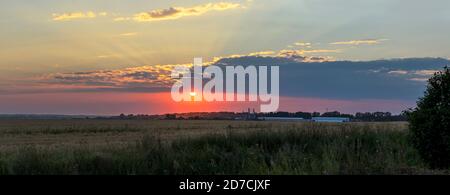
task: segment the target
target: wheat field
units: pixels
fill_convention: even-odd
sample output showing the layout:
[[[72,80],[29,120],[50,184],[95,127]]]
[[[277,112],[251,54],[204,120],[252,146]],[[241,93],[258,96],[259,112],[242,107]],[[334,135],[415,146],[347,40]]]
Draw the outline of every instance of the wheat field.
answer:
[[[381,123],[321,123],[299,122],[229,121],[216,121],[112,120],[76,119],[78,120],[0,120],[0,174],[77,175],[95,174],[136,175],[226,175],[230,174],[261,175],[386,174],[447,174],[445,170],[437,171],[426,168],[408,142],[408,124],[403,122]]]

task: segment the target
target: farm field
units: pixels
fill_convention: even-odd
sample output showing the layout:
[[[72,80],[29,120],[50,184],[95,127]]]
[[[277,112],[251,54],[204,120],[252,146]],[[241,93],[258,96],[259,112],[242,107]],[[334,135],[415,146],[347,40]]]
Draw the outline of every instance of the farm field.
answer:
[[[331,123],[240,121],[186,121],[130,120],[105,120],[0,120],[0,173],[5,175],[26,174],[88,175],[92,174],[139,175],[202,175],[206,174],[223,175],[233,174],[246,175],[330,175],[343,174],[448,174],[447,170],[429,170],[421,161],[417,153],[408,142],[408,124],[400,122],[386,123]]]

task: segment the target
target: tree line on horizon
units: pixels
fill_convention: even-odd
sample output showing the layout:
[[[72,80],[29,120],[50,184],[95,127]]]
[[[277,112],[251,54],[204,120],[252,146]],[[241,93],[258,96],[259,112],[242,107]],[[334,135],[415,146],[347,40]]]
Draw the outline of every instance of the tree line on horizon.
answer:
[[[342,117],[351,119],[352,121],[371,122],[405,121],[407,120],[406,114],[402,113],[398,115],[395,115],[389,112],[367,112],[363,113],[359,112],[355,114],[349,114],[341,113],[338,111],[331,112],[327,112],[323,113],[315,112],[281,112],[259,113],[255,113],[257,117],[283,117],[296,118],[311,119],[314,117]],[[202,113],[177,113],[161,115],[130,114],[128,115],[122,114],[117,117],[113,117],[111,118],[126,119],[155,119],[178,120],[230,120],[238,118],[246,118],[244,117],[250,113],[246,112],[242,112],[238,113],[232,112],[204,112]]]
[[[339,117],[348,118],[352,120],[353,121],[365,121],[369,122],[386,121],[406,121],[407,119],[406,114],[402,113],[398,115],[395,115],[389,112],[367,112],[363,113],[359,112],[355,114],[349,114],[341,113],[338,111],[335,111],[331,112],[327,112],[323,113],[315,112],[309,113],[311,112],[297,112],[293,113],[287,112],[280,112],[270,113],[260,114],[264,117],[295,117],[307,119],[311,119],[314,117]]]

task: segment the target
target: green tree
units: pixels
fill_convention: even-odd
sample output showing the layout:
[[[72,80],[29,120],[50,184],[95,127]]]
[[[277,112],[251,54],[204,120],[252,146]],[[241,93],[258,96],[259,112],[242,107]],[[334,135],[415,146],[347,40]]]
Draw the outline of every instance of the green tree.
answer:
[[[435,73],[433,77],[429,79],[427,89],[424,95],[417,103],[417,107],[408,113],[408,119],[410,123],[411,136],[411,140],[413,144],[419,152],[424,161],[429,164],[433,168],[445,169],[450,167],[450,69],[446,66],[443,71]]]

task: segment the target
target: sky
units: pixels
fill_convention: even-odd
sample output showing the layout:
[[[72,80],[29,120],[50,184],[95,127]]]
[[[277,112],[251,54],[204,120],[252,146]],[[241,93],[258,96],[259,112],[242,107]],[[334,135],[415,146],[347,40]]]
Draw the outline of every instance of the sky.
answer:
[[[237,103],[171,103],[168,88],[173,81],[169,79],[171,67],[178,64],[190,65],[195,57],[203,57],[208,64],[257,65],[279,65],[281,73],[281,111],[315,111],[338,110],[343,112],[388,111],[396,113],[415,105],[416,99],[422,95],[426,85],[426,79],[447,64],[450,57],[450,25],[449,1],[443,0],[420,1],[416,0],[226,0],[219,1],[207,0],[57,0],[1,0],[0,5],[0,107],[0,114],[107,114],[134,113],[157,114],[173,112],[220,111],[241,111],[253,104]]]

